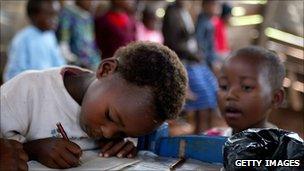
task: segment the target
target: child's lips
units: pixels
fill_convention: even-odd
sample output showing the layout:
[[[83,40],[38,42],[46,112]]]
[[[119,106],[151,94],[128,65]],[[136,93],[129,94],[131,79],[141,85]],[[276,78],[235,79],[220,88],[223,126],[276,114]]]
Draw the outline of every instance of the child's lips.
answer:
[[[236,119],[241,117],[243,115],[240,113],[229,113],[229,112],[225,114],[226,117],[232,119]]]
[[[236,119],[242,116],[242,111],[239,109],[235,107],[230,106],[226,106],[228,107],[225,107],[225,117],[232,119]]]

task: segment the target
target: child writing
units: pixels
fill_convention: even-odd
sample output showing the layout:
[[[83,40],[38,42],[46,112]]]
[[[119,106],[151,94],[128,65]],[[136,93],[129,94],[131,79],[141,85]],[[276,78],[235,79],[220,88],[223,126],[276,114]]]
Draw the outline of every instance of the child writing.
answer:
[[[142,42],[136,42],[117,50],[113,57],[103,60],[95,74],[89,71],[74,67],[68,67],[39,71],[29,71],[23,73],[1,86],[1,134],[6,138],[13,139],[23,142],[24,148],[30,159],[38,161],[51,168],[66,168],[78,166],[82,150],[98,148],[98,141],[103,144],[100,155],[106,157],[113,155],[120,157],[133,157],[136,153],[136,149],[132,143],[120,139],[124,137],[137,137],[152,132],[167,119],[176,117],[180,111],[184,102],[187,83],[186,71],[175,53],[165,46],[156,43]],[[56,122],[60,121],[72,143],[59,137],[56,127]],[[119,138],[119,141],[105,142]]]
[[[277,56],[268,50],[259,47],[251,46],[239,50],[234,53],[225,61],[218,79],[219,83],[218,100],[220,110],[227,123],[231,128],[225,130],[215,129],[207,131],[207,135],[215,135],[230,136],[235,133],[237,133],[249,128],[265,128],[269,127],[272,128],[277,127],[266,121],[272,109],[279,107],[284,98],[284,93],[282,84],[285,76],[285,70],[283,65]]]

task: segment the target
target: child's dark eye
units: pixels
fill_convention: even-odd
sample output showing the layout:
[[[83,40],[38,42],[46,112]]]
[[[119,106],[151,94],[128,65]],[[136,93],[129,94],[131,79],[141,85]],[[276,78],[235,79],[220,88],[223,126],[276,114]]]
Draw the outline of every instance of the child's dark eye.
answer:
[[[228,90],[228,86],[226,85],[219,85],[220,89],[224,91]]]
[[[253,90],[253,87],[251,86],[242,86],[242,90],[246,92],[249,92]]]
[[[114,122],[112,118],[110,116],[109,110],[107,110],[105,114],[106,117],[109,121]]]

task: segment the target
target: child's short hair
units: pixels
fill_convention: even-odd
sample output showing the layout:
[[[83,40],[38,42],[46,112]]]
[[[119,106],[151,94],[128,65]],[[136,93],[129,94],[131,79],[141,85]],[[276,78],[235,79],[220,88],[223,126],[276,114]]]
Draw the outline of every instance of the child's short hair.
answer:
[[[220,16],[221,18],[225,18],[227,16],[231,15],[232,7],[226,3],[223,3],[222,6],[222,11]]]
[[[26,11],[27,11],[27,14],[30,19],[35,15],[39,13],[41,9],[41,7],[43,4],[44,3],[49,1],[43,0],[28,0]],[[55,0],[52,0],[49,2],[53,1]]]
[[[260,69],[266,69],[267,73],[267,76],[270,82],[272,89],[275,90],[282,88],[283,82],[283,80],[285,76],[285,68],[283,64],[277,55],[270,51],[266,49],[256,46],[250,46],[238,50],[231,55],[231,57],[236,56],[241,56],[249,58],[256,58],[256,59],[261,61],[259,65]]]
[[[164,45],[150,42],[134,42],[117,50],[114,55],[119,61],[117,72],[121,74],[123,78],[129,82],[138,86],[148,86],[152,91],[153,103],[159,117],[164,120],[175,118],[179,113],[185,100],[185,95],[187,83],[187,75],[184,67],[175,52],[174,52]]]
[[[142,13],[142,18],[145,19],[150,19],[151,20],[156,19],[155,12],[155,10],[150,6],[146,6]]]

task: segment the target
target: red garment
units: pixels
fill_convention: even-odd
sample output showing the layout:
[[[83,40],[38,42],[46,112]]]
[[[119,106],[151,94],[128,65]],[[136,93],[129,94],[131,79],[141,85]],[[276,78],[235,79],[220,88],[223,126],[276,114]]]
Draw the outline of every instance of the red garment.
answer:
[[[114,24],[115,25],[122,28],[125,27],[126,27],[126,26],[130,21],[129,22],[129,17],[126,13],[120,12],[109,12],[107,16],[108,20]]]
[[[101,51],[102,55],[101,54],[102,59],[108,58],[113,56],[114,53],[119,47],[124,46],[131,42],[131,41],[135,41],[136,31],[136,23],[134,18],[129,16],[127,13],[121,12],[109,11],[102,16],[96,18],[95,21],[95,26],[96,42],[98,46]]]
[[[215,47],[215,51],[219,54],[223,54],[228,52],[230,51],[227,39],[226,29],[226,25],[224,20],[218,17],[214,17],[212,18],[212,22],[214,25],[214,36],[215,40],[214,43]]]

